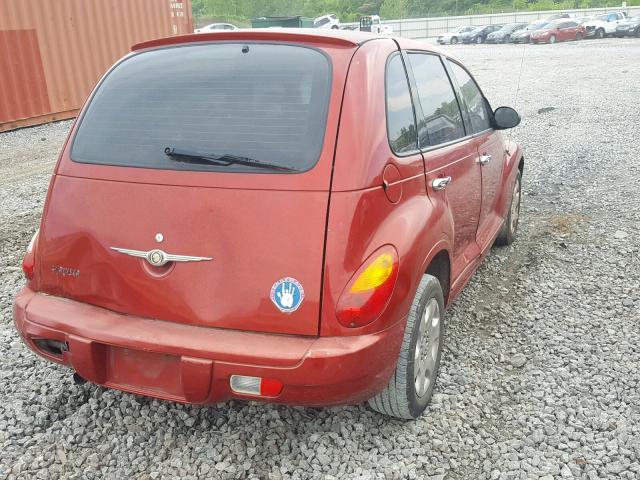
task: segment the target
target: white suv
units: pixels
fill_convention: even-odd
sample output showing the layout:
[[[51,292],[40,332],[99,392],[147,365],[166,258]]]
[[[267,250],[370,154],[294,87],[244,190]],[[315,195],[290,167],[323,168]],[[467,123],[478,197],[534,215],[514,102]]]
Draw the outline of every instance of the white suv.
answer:
[[[340,29],[340,22],[338,18],[335,14],[329,14],[315,18],[314,23],[314,28],[329,29]]]
[[[613,35],[616,33],[616,29],[619,23],[627,19],[627,14],[623,12],[610,12],[596,17],[590,21],[585,22],[584,25],[588,37],[603,38],[608,35]]]

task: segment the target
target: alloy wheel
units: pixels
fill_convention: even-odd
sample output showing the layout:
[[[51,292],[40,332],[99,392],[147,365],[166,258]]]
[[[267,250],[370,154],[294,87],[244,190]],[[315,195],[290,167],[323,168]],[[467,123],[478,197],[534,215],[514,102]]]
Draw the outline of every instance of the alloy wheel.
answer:
[[[509,227],[512,234],[515,234],[517,227],[520,214],[521,194],[521,185],[520,178],[516,178],[512,198],[510,216],[510,223]]]
[[[416,342],[414,358],[414,386],[417,397],[422,397],[426,394],[430,386],[435,380],[437,360],[441,335],[440,309],[436,298],[431,298],[427,304],[419,328],[419,336]]]

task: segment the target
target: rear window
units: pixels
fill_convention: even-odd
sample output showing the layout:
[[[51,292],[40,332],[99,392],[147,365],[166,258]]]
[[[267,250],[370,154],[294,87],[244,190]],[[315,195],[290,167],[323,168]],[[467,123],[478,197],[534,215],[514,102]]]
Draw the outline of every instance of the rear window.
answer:
[[[227,166],[198,163],[178,162],[164,154],[166,147],[201,155],[232,155],[290,168],[295,172],[309,170],[317,163],[322,149],[331,86],[331,67],[325,55],[314,49],[290,45],[239,43],[217,43],[175,47],[140,53],[125,60],[111,71],[95,94],[82,119],[72,146],[71,159],[77,162],[119,166],[177,170],[272,173],[282,172],[233,163]]]

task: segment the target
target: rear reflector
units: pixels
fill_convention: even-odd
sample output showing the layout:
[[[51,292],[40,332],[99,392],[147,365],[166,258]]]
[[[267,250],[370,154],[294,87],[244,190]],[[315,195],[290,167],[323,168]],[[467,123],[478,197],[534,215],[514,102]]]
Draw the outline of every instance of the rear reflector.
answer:
[[[35,267],[35,246],[39,232],[39,230],[36,230],[27,248],[27,250],[22,263],[22,269],[25,276],[27,280],[32,280],[34,275]]]
[[[232,375],[230,379],[230,386],[233,391],[237,393],[252,395],[272,397],[279,395],[283,388],[283,384],[281,381],[273,379],[267,379],[259,377],[248,376]]]

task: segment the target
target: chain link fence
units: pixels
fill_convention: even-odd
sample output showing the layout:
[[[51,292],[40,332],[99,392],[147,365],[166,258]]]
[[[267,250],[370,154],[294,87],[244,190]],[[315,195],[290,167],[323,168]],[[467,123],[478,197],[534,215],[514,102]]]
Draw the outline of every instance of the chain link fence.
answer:
[[[515,23],[529,23],[537,20],[544,19],[556,14],[565,13],[575,17],[593,16],[613,11],[625,11],[629,16],[640,15],[640,7],[620,7],[616,8],[601,8],[566,10],[535,11],[456,16],[406,19],[381,22],[392,27],[394,36],[417,39],[435,38],[457,27],[469,25],[481,25]]]

